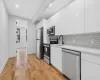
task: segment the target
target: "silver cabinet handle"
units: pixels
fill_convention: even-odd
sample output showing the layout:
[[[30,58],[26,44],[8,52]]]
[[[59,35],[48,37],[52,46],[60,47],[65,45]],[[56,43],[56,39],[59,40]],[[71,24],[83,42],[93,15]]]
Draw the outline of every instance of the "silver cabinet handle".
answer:
[[[77,51],[70,50],[66,49],[62,49],[62,52],[64,52],[75,55],[80,56],[81,52]]]

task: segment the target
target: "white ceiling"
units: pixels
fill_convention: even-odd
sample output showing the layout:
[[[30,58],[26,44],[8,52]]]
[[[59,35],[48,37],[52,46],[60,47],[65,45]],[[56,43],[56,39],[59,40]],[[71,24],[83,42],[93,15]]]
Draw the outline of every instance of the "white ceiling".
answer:
[[[52,16],[61,9],[66,6],[71,2],[74,0],[4,0],[5,5],[9,14],[25,18],[30,19],[34,22],[37,21],[38,21],[44,18],[47,19]],[[51,6],[50,4],[51,2]]]
[[[38,17],[37,21],[38,21],[44,18],[47,19],[52,16],[60,10],[65,7],[73,1],[75,0],[56,0],[50,5],[52,6],[50,6]]]
[[[5,5],[9,14],[14,15],[21,17],[26,18],[33,20],[35,20],[36,16],[39,16],[44,10],[45,9],[49,6],[48,5],[54,0],[4,0]]]

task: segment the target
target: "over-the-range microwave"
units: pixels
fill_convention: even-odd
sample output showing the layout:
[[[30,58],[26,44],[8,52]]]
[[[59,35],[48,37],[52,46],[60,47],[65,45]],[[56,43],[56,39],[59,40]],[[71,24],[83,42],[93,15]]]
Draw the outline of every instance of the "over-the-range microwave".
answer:
[[[48,30],[47,28],[47,34],[50,36],[55,35],[55,26],[51,26]]]

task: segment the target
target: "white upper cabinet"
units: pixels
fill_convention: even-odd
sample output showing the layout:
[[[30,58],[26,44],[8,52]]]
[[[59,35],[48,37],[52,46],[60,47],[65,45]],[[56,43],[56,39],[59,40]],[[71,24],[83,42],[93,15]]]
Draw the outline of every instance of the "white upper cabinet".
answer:
[[[67,6],[53,16],[49,19],[49,22],[53,25],[55,25],[55,35],[63,35],[74,34],[83,33],[84,31],[84,0],[77,0],[73,1]]]
[[[74,20],[75,23],[74,28],[74,34],[84,33],[84,0],[77,0],[75,1],[74,1],[72,5],[73,5],[72,8],[75,18],[75,22]]]
[[[48,24],[47,20],[43,19],[43,43],[49,43],[49,39],[48,34],[47,35]]]
[[[100,32],[100,0],[71,0],[71,3],[57,13],[48,20],[49,21],[51,25],[55,25],[55,35],[62,35],[77,34],[85,33],[96,32]]]
[[[85,0],[85,31],[86,33],[91,32],[100,32],[100,0]]]

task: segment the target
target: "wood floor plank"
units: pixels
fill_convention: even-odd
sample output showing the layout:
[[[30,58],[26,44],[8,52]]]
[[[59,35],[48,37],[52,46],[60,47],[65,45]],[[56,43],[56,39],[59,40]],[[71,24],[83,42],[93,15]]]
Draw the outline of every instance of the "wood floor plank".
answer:
[[[25,64],[24,67],[20,68],[19,70],[15,70],[17,74],[14,74],[14,69],[13,71],[14,65],[16,63],[16,59],[14,58],[10,58],[7,63],[0,77],[0,80],[67,80],[69,80],[65,77],[51,66],[47,64],[44,60],[38,60],[35,55],[31,54],[32,55],[28,55],[28,58],[26,66]],[[18,77],[15,79],[14,76],[16,75],[20,75],[20,77]],[[21,78],[24,77],[23,79]],[[24,76],[25,75],[27,76]]]

